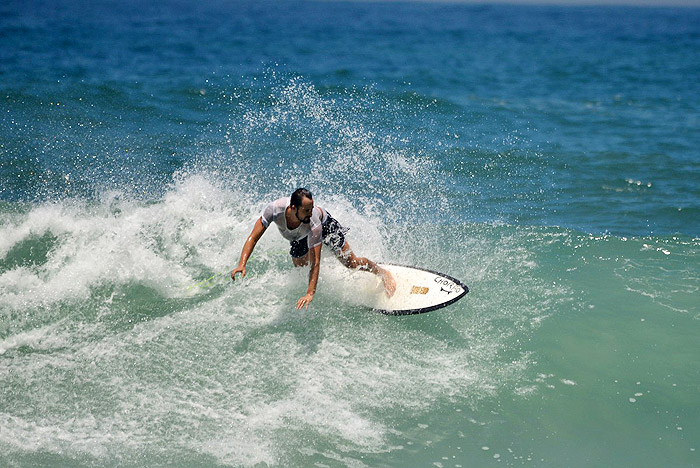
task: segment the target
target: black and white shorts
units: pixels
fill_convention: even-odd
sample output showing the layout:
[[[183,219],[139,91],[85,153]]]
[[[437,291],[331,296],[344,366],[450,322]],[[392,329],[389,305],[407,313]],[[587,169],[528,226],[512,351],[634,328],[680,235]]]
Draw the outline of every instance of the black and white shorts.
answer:
[[[322,242],[330,248],[336,254],[340,253],[346,241],[345,234],[350,229],[344,227],[326,211],[326,218],[322,225]],[[308,253],[308,238],[304,237],[305,238],[290,242],[290,255],[295,258],[302,257]]]

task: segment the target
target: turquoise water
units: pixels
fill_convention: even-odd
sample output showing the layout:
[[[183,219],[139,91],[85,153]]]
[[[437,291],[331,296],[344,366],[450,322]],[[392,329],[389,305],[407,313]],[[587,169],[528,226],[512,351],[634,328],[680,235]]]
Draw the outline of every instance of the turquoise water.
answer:
[[[699,345],[700,325],[700,190],[698,65],[700,9],[684,8],[490,6],[408,3],[227,2],[84,3],[58,2],[4,3],[0,8],[0,251],[0,466],[257,467],[482,467],[493,466],[570,467],[691,467],[700,465]],[[263,237],[250,260],[246,280],[233,284],[226,278],[264,204],[303,185],[313,190],[317,202],[351,229],[347,238],[357,252],[373,259],[440,270],[468,284],[471,293],[446,309],[409,317],[386,317],[357,306],[352,299],[352,276],[325,250],[318,292],[309,311],[293,310],[306,285],[306,272],[293,270],[284,240],[273,231]]]

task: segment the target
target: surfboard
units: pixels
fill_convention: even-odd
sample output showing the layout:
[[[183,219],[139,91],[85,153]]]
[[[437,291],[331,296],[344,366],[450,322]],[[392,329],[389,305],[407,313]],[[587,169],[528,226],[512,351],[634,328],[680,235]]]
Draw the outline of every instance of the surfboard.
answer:
[[[426,269],[402,265],[380,263],[379,266],[390,271],[396,282],[396,291],[392,297],[388,297],[385,292],[381,281],[377,281],[377,286],[374,291],[368,291],[366,303],[376,312],[388,315],[407,315],[418,314],[436,310],[450,305],[457,301],[469,292],[468,287],[457,279],[442,273]]]

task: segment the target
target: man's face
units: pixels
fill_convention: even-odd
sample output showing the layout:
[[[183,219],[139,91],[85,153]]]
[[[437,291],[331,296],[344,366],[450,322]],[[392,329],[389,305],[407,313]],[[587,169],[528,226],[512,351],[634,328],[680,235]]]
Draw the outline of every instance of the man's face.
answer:
[[[300,206],[296,208],[296,212],[295,214],[298,220],[305,224],[309,224],[310,222],[314,205],[313,200],[303,196]]]

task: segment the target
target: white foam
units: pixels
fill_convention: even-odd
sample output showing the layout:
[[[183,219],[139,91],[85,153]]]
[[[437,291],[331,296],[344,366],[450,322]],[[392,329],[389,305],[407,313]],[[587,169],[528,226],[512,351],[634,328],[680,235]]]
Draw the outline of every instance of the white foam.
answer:
[[[45,351],[66,346],[70,343],[65,336],[55,334],[56,326],[52,325],[35,329],[25,332],[10,336],[0,342],[0,356],[11,350],[23,347],[27,347],[32,349]]]
[[[111,446],[119,445],[129,447],[130,439],[141,432],[138,428],[130,427],[128,432],[117,426],[110,425],[109,421],[99,420],[90,415],[56,420],[52,417],[46,418],[39,422],[29,420],[4,413],[0,413],[0,444],[6,447],[12,447],[11,451],[61,453],[68,452],[88,454],[94,457],[104,457],[109,454]]]
[[[208,454],[224,465],[278,464],[302,440],[331,441],[344,447],[340,452],[384,453],[393,434],[386,412],[424,414],[447,399],[461,406],[492,396],[505,386],[535,390],[522,384],[531,360],[526,351],[504,358],[498,353],[537,324],[563,293],[529,279],[537,265],[516,234],[501,237],[494,252],[490,231],[473,234],[476,252],[489,252],[489,256],[476,255],[467,266],[459,258],[428,258],[434,240],[420,234],[433,228],[410,227],[387,235],[386,207],[366,202],[359,208],[349,196],[317,193],[317,202],[352,230],[347,236],[357,254],[381,261],[407,259],[435,260],[454,269],[448,273],[474,281],[496,284],[508,291],[531,291],[543,300],[530,307],[525,296],[506,294],[470,299],[468,311],[453,308],[440,316],[417,317],[412,321],[390,320],[355,307],[340,294],[347,271],[325,250],[318,292],[309,311],[294,311],[294,302],[306,289],[308,271],[293,269],[286,253],[288,245],[272,230],[264,235],[251,258],[246,279],[232,283],[224,277],[213,289],[186,289],[201,278],[230,270],[266,200],[251,202],[250,197],[222,187],[205,176],[182,174],[162,198],[146,203],[126,199],[112,191],[94,203],[68,201],[35,207],[8,229],[17,243],[32,233],[51,232],[57,239],[44,264],[14,268],[0,275],[0,286],[9,292],[0,298],[0,305],[14,311],[53,310],[68,303],[75,312],[65,327],[22,330],[2,343],[7,353],[24,343],[52,351],[49,356],[25,355],[23,365],[14,369],[19,384],[32,382],[45,392],[25,397],[48,416],[32,413],[7,423],[1,441],[15,450],[42,450],[76,455],[82,450],[104,460],[135,458],[164,448]],[[116,316],[129,306],[118,292],[135,284],[154,289],[161,300],[173,300],[181,309],[125,326]],[[72,394],[57,384],[55,368],[65,381],[94,393]],[[399,154],[392,163],[398,172],[410,169],[412,163]],[[86,414],[72,414],[74,407],[85,408]],[[526,286],[515,288],[512,284],[525,278]],[[464,233],[446,233],[464,241]]]
[[[166,297],[178,297],[193,280],[187,270],[187,265],[205,265],[216,271],[227,269],[243,243],[231,243],[231,234],[249,228],[236,217],[227,215],[228,208],[226,194],[201,177],[192,177],[177,183],[159,203],[143,204],[122,200],[114,193],[104,197],[98,205],[73,200],[36,206],[15,224],[4,228],[0,250],[6,253],[13,246],[33,235],[52,234],[57,240],[45,263],[31,267],[18,267],[0,274],[0,286],[10,294],[3,294],[0,304],[10,309],[44,306],[60,301],[73,301],[89,298],[91,287],[104,283],[117,284],[140,283],[156,289]]]
[[[415,212],[445,208],[444,189],[424,208],[415,204],[414,193],[424,193],[445,182],[429,158],[388,137],[387,145],[302,80],[294,80],[261,106],[243,116],[243,140],[254,141],[260,132],[278,132],[286,122],[296,129],[310,126],[321,157],[306,157],[294,148],[283,159],[302,163],[270,180],[267,173],[245,172],[259,152],[230,147],[248,180],[183,171],[161,198],[142,203],[110,190],[95,202],[67,201],[37,205],[0,228],[0,256],[32,236],[50,233],[55,241],[45,263],[20,266],[0,274],[0,310],[12,312],[11,333],[0,345],[0,355],[24,347],[49,353],[17,353],[18,359],[3,359],[2,377],[12,374],[17,388],[33,388],[23,399],[24,406],[0,417],[0,445],[15,451],[45,451],[78,458],[84,452],[100,458],[92,464],[144,465],[151,454],[208,454],[221,464],[235,466],[278,465],[306,441],[319,443],[307,453],[321,453],[340,464],[362,466],[353,454],[383,453],[400,433],[391,426],[405,414],[412,421],[425,421],[435,408],[462,408],[492,396],[529,395],[555,383],[575,384],[545,372],[531,382],[533,359],[528,353],[530,333],[548,316],[577,299],[564,286],[542,280],[551,276],[542,246],[568,253],[563,247],[571,236],[558,230],[455,224],[429,225],[434,218]],[[294,300],[305,291],[307,271],[291,269],[286,244],[273,230],[265,234],[250,261],[247,278],[232,285],[225,275],[237,261],[242,246],[269,194],[310,182],[318,203],[351,229],[347,237],[358,254],[377,260],[404,262],[445,271],[476,287],[467,298],[446,310],[405,320],[377,317],[352,305],[352,290],[343,295],[345,270],[325,252],[319,290],[310,311],[293,311]],[[173,307],[128,323],[118,316],[132,312],[123,291],[135,285],[155,290],[152,308],[160,301]],[[216,273],[224,275],[212,288],[187,288]],[[402,184],[423,186],[420,192],[404,189]],[[653,256],[668,260],[667,254],[668,248]],[[324,134],[340,136],[338,145]],[[471,420],[480,430],[488,423]],[[329,444],[342,453],[327,453]],[[58,313],[69,320],[57,324]]]

